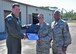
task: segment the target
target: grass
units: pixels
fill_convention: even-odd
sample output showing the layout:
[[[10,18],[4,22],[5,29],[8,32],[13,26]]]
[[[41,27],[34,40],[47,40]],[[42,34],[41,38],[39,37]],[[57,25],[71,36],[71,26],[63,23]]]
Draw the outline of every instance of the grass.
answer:
[[[76,20],[68,20],[65,22],[72,23],[76,23]]]

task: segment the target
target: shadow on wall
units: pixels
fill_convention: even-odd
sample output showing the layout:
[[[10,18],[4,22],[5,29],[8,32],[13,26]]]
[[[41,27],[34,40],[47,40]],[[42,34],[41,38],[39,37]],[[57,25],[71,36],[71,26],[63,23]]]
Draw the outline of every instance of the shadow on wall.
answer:
[[[2,40],[6,39],[7,34],[5,33],[7,32],[1,32],[0,35],[0,40]]]

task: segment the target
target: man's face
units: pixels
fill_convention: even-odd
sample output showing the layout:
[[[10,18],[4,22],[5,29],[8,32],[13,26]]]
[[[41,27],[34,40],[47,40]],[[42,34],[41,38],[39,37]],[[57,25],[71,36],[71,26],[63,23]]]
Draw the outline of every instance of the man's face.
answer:
[[[60,17],[60,13],[56,12],[55,12],[54,16],[55,20],[59,20],[61,16]]]
[[[44,19],[42,18],[37,19],[39,20],[39,23],[43,23],[44,21]]]
[[[19,17],[20,9],[20,7],[16,6],[12,9],[14,15],[17,17]]]

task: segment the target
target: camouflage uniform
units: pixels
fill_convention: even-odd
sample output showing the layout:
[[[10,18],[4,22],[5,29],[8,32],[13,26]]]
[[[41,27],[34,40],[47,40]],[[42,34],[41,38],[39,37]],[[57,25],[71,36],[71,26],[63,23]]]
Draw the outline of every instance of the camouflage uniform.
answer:
[[[43,40],[43,42],[38,42],[37,40],[36,50],[37,54],[50,54],[50,42],[52,34],[50,29],[50,32],[49,29],[49,25],[48,24],[44,22],[41,26],[40,24],[40,28],[38,33],[40,41],[41,40]]]
[[[62,48],[65,47],[67,48],[70,43],[71,45],[71,38],[69,30],[68,25],[65,21],[60,19],[58,22],[54,22],[56,21],[52,22],[52,23],[51,27],[53,31],[53,47],[52,45],[53,54],[65,54],[67,53],[63,51]]]
[[[18,20],[19,19],[15,17],[13,13],[9,14],[5,19],[5,21],[6,25],[5,23],[6,29],[6,30],[8,34],[6,42],[7,47],[8,51],[8,54],[21,54],[21,37],[22,39],[24,35],[23,34],[22,32],[21,34],[21,30],[20,21]]]

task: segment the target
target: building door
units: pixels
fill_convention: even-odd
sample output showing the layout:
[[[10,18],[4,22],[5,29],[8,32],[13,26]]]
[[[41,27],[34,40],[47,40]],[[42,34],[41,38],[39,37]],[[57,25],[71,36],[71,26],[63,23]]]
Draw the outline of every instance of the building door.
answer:
[[[6,16],[12,12],[10,11],[4,10],[4,20]]]
[[[38,13],[32,13],[33,23],[33,24],[37,24],[39,22],[38,19]]]
[[[5,10],[4,11],[4,19],[5,19],[7,15],[11,13],[11,11]],[[4,22],[5,22],[5,21],[4,20]],[[6,31],[6,28],[5,29]]]
[[[11,13],[11,11],[5,10],[4,11],[4,20],[6,16]],[[21,22],[21,11],[19,16],[20,20]]]

